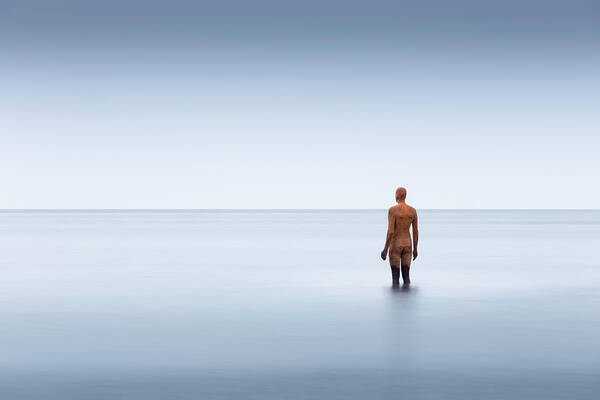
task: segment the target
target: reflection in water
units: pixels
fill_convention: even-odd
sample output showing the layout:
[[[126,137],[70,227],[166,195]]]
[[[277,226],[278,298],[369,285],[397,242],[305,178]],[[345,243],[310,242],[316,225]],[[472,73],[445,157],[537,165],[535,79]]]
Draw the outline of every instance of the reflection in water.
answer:
[[[417,289],[413,286],[409,285],[404,285],[398,286],[392,285],[390,288],[392,293],[407,293],[416,292]]]
[[[386,312],[385,320],[386,330],[386,361],[385,359],[386,370],[401,374],[398,376],[392,376],[387,388],[393,392],[397,385],[401,386],[403,381],[414,368],[416,363],[415,356],[415,324],[418,317],[419,295],[417,286],[395,287],[393,286],[384,291],[385,296]]]

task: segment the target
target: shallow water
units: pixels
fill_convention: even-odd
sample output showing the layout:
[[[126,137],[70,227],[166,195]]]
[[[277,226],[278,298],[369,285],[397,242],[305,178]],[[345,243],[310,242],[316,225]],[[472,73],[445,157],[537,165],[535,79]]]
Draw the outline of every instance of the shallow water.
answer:
[[[419,256],[411,269],[413,285],[409,290],[391,290],[389,266],[379,259],[386,228],[386,211],[0,211],[0,347],[0,397],[10,399],[202,399],[295,399],[328,398],[478,399],[551,398],[593,399],[600,390],[600,307],[600,211],[421,211]]]

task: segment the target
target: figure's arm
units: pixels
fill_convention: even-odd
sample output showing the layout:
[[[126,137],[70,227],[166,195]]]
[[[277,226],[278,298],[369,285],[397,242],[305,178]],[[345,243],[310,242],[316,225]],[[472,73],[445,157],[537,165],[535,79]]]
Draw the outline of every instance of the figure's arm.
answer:
[[[388,251],[394,231],[395,227],[394,218],[392,214],[392,210],[390,209],[388,213],[388,230],[387,230],[385,246],[381,253],[381,257],[384,261],[386,259]]]
[[[415,215],[412,223],[413,243],[413,260],[417,258],[418,254],[417,248],[418,244],[418,239],[419,235],[418,228],[418,217],[415,209]]]

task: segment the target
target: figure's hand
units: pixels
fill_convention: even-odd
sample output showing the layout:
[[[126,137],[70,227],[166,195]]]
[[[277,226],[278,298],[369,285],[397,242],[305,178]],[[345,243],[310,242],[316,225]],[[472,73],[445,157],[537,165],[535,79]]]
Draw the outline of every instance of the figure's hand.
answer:
[[[387,254],[387,249],[383,249],[385,250],[382,250],[381,255],[382,260],[386,260]]]
[[[413,250],[413,260],[415,260],[417,258],[418,254],[417,250],[415,250],[417,249]]]

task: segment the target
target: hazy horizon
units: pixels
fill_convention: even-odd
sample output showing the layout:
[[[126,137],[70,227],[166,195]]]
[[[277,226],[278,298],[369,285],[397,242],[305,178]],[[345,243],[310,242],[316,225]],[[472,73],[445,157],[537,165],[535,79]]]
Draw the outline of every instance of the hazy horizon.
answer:
[[[302,211],[386,211],[388,208],[1,208],[0,212],[23,211],[118,211],[209,211]],[[417,210],[424,211],[600,211],[600,208],[417,208]]]

